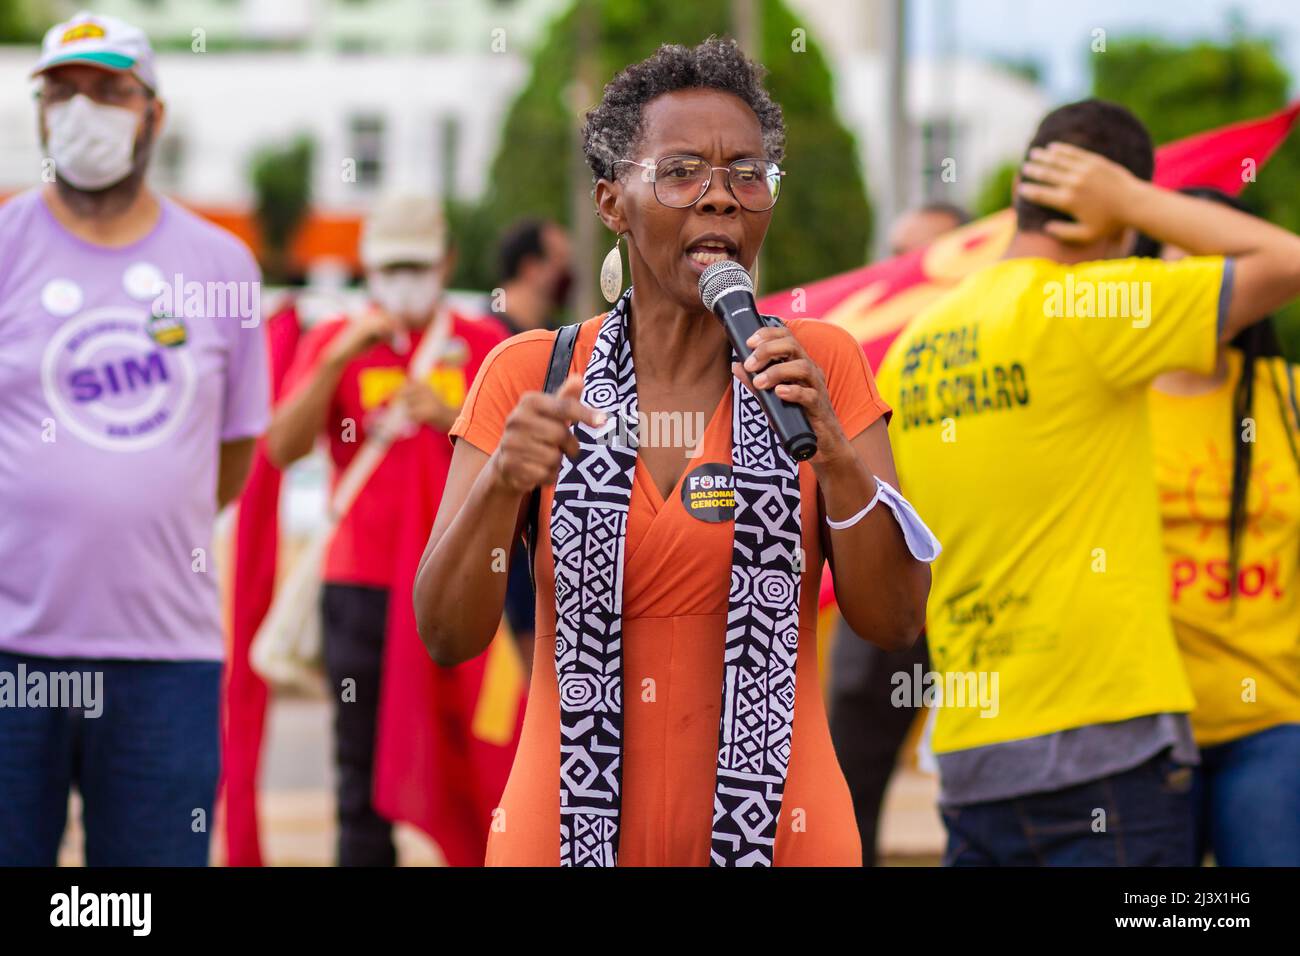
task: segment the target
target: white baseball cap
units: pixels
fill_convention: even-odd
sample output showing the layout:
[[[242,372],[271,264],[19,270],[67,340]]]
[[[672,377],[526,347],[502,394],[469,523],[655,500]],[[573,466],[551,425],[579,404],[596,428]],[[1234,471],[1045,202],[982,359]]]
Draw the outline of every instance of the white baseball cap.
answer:
[[[154,54],[147,37],[142,30],[114,17],[81,12],[70,19],[49,29],[44,37],[40,59],[31,75],[35,77],[52,68],[66,64],[77,63],[118,72],[130,72],[152,91],[157,92]]]
[[[360,258],[366,269],[376,269],[400,263],[436,264],[444,258],[447,245],[447,230],[440,204],[432,198],[415,195],[392,195],[380,200],[364,224],[360,242]]]

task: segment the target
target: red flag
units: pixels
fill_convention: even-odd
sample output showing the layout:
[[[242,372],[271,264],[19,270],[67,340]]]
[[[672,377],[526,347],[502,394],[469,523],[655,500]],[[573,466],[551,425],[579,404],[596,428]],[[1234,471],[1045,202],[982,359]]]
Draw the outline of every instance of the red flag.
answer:
[[[797,288],[765,296],[757,303],[762,312],[786,318],[813,316],[842,325],[860,341],[872,368],[876,369],[891,343],[910,320],[967,276],[1000,258],[1014,232],[1014,216],[1008,208],[942,236],[928,247]],[[1252,164],[1260,169],[1289,134],[1300,112],[1299,102],[1269,116],[1237,123],[1167,144],[1156,151],[1155,182],[1165,187],[1213,186],[1236,196],[1244,187]],[[821,606],[834,602],[830,573],[822,576]]]
[[[231,595],[231,644],[227,657],[223,684],[222,761],[220,793],[224,794],[226,861],[229,866],[262,866],[257,818],[256,787],[268,694],[267,686],[249,665],[248,651],[252,641],[270,605],[275,583],[278,552],[278,519],[281,472],[267,460],[263,441],[258,442],[248,480],[238,502]],[[281,387],[298,342],[300,327],[295,307],[291,302],[266,321],[273,399],[279,399]]]
[[[500,632],[489,651],[455,668],[434,665],[418,635],[411,597],[416,573],[443,491],[446,475],[437,468],[436,457],[412,446],[407,476],[391,593],[374,768],[373,802],[377,812],[388,819],[415,824],[438,844],[449,865],[482,866],[489,829],[512,763],[523,716],[523,672],[507,636]],[[426,429],[405,444],[447,440]]]
[[[1214,187],[1235,197],[1253,177],[1247,178],[1247,174],[1262,167],[1286,138],[1300,113],[1300,101],[1264,119],[1247,120],[1170,143],[1157,150],[1154,180],[1160,185],[1175,189],[1195,186]]]

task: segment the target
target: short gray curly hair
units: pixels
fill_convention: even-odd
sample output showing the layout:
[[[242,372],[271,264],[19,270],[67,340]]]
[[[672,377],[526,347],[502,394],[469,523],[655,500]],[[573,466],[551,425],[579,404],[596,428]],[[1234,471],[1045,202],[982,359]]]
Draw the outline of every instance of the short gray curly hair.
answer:
[[[600,103],[586,114],[583,135],[584,154],[595,179],[615,179],[615,161],[628,159],[641,134],[642,110],[646,104],[659,95],[685,89],[703,88],[732,93],[748,105],[759,119],[766,158],[778,163],[784,156],[785,134],[782,112],[762,84],[766,69],[746,57],[734,40],[711,37],[694,47],[664,44],[650,57],[623,69],[605,86]]]

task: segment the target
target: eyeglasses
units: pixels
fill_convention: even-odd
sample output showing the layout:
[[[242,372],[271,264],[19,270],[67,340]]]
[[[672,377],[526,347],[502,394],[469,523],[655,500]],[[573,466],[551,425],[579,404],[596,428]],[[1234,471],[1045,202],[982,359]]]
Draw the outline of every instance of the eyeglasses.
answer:
[[[687,208],[699,201],[709,189],[714,170],[725,171],[727,189],[742,207],[749,211],[759,212],[771,209],[779,196],[781,180],[785,173],[775,162],[753,158],[736,160],[724,167],[713,167],[705,158],[689,155],[674,155],[661,158],[655,162],[615,161],[615,165],[626,164],[644,168],[646,177],[653,183],[656,197],[660,203],[671,208]]]
[[[38,99],[47,104],[58,104],[67,102],[77,95],[82,93],[100,105],[127,106],[140,96],[148,98],[152,95],[142,84],[110,75],[101,80],[90,84],[83,90],[75,84],[59,80],[46,79],[37,92]]]

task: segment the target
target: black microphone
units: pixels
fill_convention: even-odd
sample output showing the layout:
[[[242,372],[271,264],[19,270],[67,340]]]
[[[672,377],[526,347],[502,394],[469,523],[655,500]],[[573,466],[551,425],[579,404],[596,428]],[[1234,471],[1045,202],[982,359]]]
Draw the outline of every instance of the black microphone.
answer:
[[[698,281],[702,301],[720,320],[742,365],[754,351],[746,343],[753,333],[766,325],[757,312],[751,277],[744,267],[734,260],[722,260],[706,268]],[[795,462],[811,458],[817,451],[817,440],[802,407],[782,400],[770,389],[754,389],[773,429],[787,453]]]

